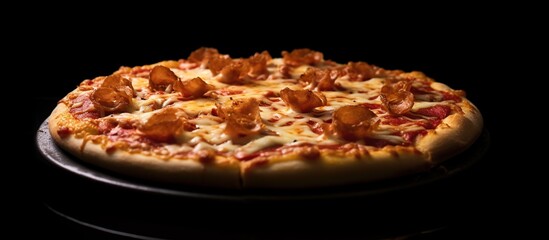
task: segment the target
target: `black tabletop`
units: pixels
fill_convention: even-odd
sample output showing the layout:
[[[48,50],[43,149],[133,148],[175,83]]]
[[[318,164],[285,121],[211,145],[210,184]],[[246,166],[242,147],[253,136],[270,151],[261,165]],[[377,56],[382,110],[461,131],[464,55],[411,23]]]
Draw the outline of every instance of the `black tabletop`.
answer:
[[[22,189],[26,197],[23,205],[25,226],[39,230],[42,237],[99,238],[112,238],[171,239],[207,237],[225,239],[384,239],[392,238],[429,239],[454,237],[491,236],[494,230],[492,222],[504,218],[496,202],[501,201],[504,178],[497,157],[501,132],[497,126],[491,99],[485,96],[491,90],[484,73],[491,70],[485,63],[489,49],[484,41],[470,42],[466,35],[455,34],[449,30],[435,33],[431,30],[422,32],[412,31],[373,36],[348,36],[344,39],[333,37],[321,40],[313,37],[278,35],[268,41],[264,39],[270,35],[239,36],[224,42],[218,34],[202,34],[177,38],[177,46],[149,36],[133,42],[120,39],[88,45],[89,36],[83,33],[43,49],[44,56],[55,57],[62,61],[49,62],[48,58],[43,58],[44,65],[39,68],[47,77],[33,80],[33,123],[26,131],[33,156],[24,163],[27,182]],[[197,198],[143,191],[117,186],[85,177],[51,163],[38,152],[36,136],[41,125],[55,106],[57,101],[84,79],[109,74],[121,66],[143,65],[166,59],[186,58],[191,51],[202,46],[214,47],[235,57],[247,57],[256,51],[267,50],[275,57],[283,50],[306,47],[324,52],[325,58],[341,62],[362,60],[387,68],[422,71],[456,89],[463,89],[482,112],[485,119],[485,133],[483,141],[490,141],[481,159],[457,174],[426,184],[377,193],[331,199],[322,198],[295,201],[286,199],[269,201],[227,201],[223,199]],[[20,231],[22,235],[35,233]],[[75,41],[69,46],[67,41]]]

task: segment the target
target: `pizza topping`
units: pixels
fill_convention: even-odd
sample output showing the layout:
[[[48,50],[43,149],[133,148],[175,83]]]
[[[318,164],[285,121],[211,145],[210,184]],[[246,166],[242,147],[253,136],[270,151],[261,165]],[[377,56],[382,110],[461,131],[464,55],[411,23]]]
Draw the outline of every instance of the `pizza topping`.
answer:
[[[231,106],[226,108],[220,108],[220,105],[218,105],[218,115],[226,120],[227,124],[225,131],[229,136],[233,137],[237,137],[257,134],[261,129],[262,125],[262,121],[260,117],[259,108],[259,102],[254,98],[248,98],[250,99],[235,100],[230,103]]]
[[[324,132],[325,123],[316,122],[311,120],[309,120],[308,122],[307,120],[307,125],[313,133],[315,133],[319,135],[323,134]]]
[[[263,53],[256,53],[252,56],[246,60],[250,67],[249,74],[251,77],[255,78],[259,76],[268,74],[267,64],[272,58],[268,52],[266,51],[261,52]]]
[[[453,91],[448,92],[446,91],[442,92],[444,101],[445,100],[449,100],[457,102],[461,102],[462,101],[462,97],[466,97],[466,95],[465,91],[461,90],[455,90]]]
[[[288,142],[283,138],[276,136],[266,136],[249,142],[243,146],[235,150],[235,157],[240,160],[250,160],[261,155],[262,153],[267,152],[271,150],[275,150],[283,145]]]
[[[443,100],[443,95],[428,86],[422,86],[420,87],[412,86],[411,91],[414,95],[415,102],[416,101],[417,101],[438,102],[442,100]]]
[[[421,136],[427,134],[427,131],[425,130],[415,130],[417,131],[406,132],[402,134],[402,138],[407,142],[409,143],[413,142],[416,138],[417,136]]]
[[[69,127],[64,126],[60,127],[57,131],[57,133],[61,138],[65,138],[69,136],[71,136],[69,135],[73,132],[68,128]]]
[[[105,87],[101,87],[93,91],[91,98],[92,102],[95,103],[98,108],[106,113],[118,113],[126,111],[130,105],[131,101],[131,97],[127,95],[127,93],[123,91],[120,91],[117,89]]]
[[[104,113],[101,109],[99,109],[95,106],[96,104],[91,100],[90,95],[91,94],[83,94],[72,100],[72,102],[71,107],[69,111],[75,118],[80,119],[85,119],[89,118],[93,119],[101,117]]]
[[[178,92],[182,93],[183,97],[192,99],[193,98],[199,98],[201,97],[207,92],[214,89],[214,86],[206,83],[199,77],[197,77],[187,81],[183,81],[177,80],[174,86],[174,90],[178,91]]]
[[[278,70],[277,73],[279,74],[281,78],[285,78],[287,79],[291,78],[291,67],[288,65],[280,65],[277,70]]]
[[[443,119],[447,117],[451,113],[451,109],[449,106],[443,105],[437,105],[427,108],[422,108],[417,110],[416,112],[420,114],[425,116],[434,117],[439,119]]]
[[[245,99],[239,99],[231,102],[228,107],[223,107],[219,104],[216,104],[218,109],[217,110],[218,116],[226,120],[226,125],[224,132],[234,140],[243,137],[257,135],[262,133],[273,134],[275,133],[273,132],[265,128],[265,127],[260,116],[259,103],[255,98],[249,98]]]
[[[138,67],[131,68],[131,70],[130,72],[126,72],[126,69],[121,69],[117,72],[120,73],[128,73],[133,76],[146,77],[150,73],[151,69],[151,67],[149,66],[141,66],[143,67],[138,66]]]
[[[344,68],[343,72],[348,76],[349,76],[349,80],[354,81],[363,81],[368,80],[374,77],[375,77],[375,73],[374,68],[367,63],[365,62],[349,62]]]
[[[326,69],[312,68],[308,68],[306,72],[300,76],[299,81],[303,85],[309,89],[313,89],[319,91],[336,91],[341,86],[337,84],[336,85],[335,81],[340,73],[336,70]]]
[[[209,61],[207,66],[210,71],[211,71],[213,76],[215,76],[219,74],[224,67],[230,64],[233,60],[227,55],[222,55],[218,54],[211,57]]]
[[[209,96],[213,96],[217,95],[222,96],[227,96],[241,94],[244,92],[242,89],[233,87],[226,87],[228,88],[223,88],[214,90],[209,92],[204,95]]]
[[[358,105],[353,106],[345,106],[341,107],[334,112],[333,117],[333,121],[331,125],[334,131],[342,138],[346,140],[353,141],[360,140],[365,138],[371,135],[372,129],[378,124],[373,121],[376,115],[366,107]]]
[[[160,65],[158,65],[153,68],[150,73],[149,78],[149,85],[151,89],[159,91],[165,91],[169,85],[173,85],[178,79],[177,75],[168,68]]]
[[[138,127],[138,130],[142,133],[148,138],[156,141],[163,142],[174,142],[179,135],[185,130],[185,128],[189,129],[189,122],[187,124],[184,112],[176,108],[165,108],[154,114],[146,121],[146,123]]]
[[[95,110],[99,112],[102,117],[104,113],[105,114],[125,112],[129,109],[132,99],[136,95],[132,85],[131,81],[125,78],[118,74],[114,74],[104,78],[103,82],[100,87],[94,90],[91,95],[90,100],[94,103]]]
[[[249,71],[249,65],[243,62],[235,62],[233,61],[228,65],[224,67],[221,71],[221,77],[217,79],[222,83],[240,85],[244,84],[248,75],[247,75]]]
[[[396,115],[401,115],[411,110],[414,104],[414,95],[410,91],[412,81],[403,80],[395,83],[391,83],[388,80],[385,85],[381,89],[380,99],[386,108],[391,114]]]
[[[282,54],[284,63],[293,67],[297,67],[303,65],[309,65],[313,66],[323,62],[323,53],[319,52],[304,48],[305,49],[296,49],[291,52],[290,53],[286,51],[282,51]]]
[[[194,69],[200,66],[200,64],[192,62],[189,61],[184,59],[181,59],[177,62],[180,64],[176,67],[179,69],[183,70],[187,70]]]
[[[118,123],[114,118],[106,118],[101,121],[99,121],[97,128],[98,133],[105,134],[103,133],[108,133],[119,124]],[[126,124],[122,124],[122,127],[128,128],[130,126]]]
[[[79,84],[78,88],[80,91],[84,91],[93,90],[94,88],[99,86],[98,81],[89,80],[85,80]]]
[[[203,47],[193,51],[189,56],[187,60],[191,62],[200,64],[204,66],[208,63],[208,61],[219,54],[218,50],[214,48],[207,48]]]
[[[114,74],[105,78],[101,86],[101,87],[112,88],[118,91],[119,92],[124,93],[128,96],[131,97],[135,97],[136,95],[135,91],[130,80],[118,74]]]
[[[405,72],[401,70],[387,70],[376,66],[372,66],[373,70],[374,68],[375,75],[376,77],[389,78],[394,78],[399,76]]]
[[[280,91],[280,96],[285,103],[291,107],[294,111],[303,113],[310,112],[316,107],[323,106],[327,104],[327,100],[325,96],[320,92],[308,90],[292,90],[287,87]]]

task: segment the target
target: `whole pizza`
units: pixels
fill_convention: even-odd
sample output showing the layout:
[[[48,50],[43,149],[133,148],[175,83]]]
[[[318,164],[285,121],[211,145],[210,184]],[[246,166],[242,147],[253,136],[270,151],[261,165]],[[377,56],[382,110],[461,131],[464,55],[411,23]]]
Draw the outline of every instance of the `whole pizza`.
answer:
[[[364,62],[339,63],[324,59],[323,53],[307,49],[296,49],[290,52],[283,51],[280,58],[274,58],[266,51],[244,58],[233,58],[212,48],[201,48],[189,54],[189,58],[133,67],[122,67],[110,75],[85,80],[73,91],[60,100],[49,118],[50,133],[58,145],[76,157],[91,164],[122,174],[148,180],[196,186],[228,188],[298,188],[343,185],[388,179],[425,171],[468,148],[481,133],[483,122],[480,112],[465,96],[465,91],[455,90],[416,71],[387,70]]]

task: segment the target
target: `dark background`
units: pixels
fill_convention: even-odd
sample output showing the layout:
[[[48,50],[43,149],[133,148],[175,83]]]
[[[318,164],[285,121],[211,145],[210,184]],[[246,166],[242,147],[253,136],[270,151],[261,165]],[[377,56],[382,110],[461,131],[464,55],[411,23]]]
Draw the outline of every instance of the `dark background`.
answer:
[[[458,15],[445,16],[422,13],[401,15],[396,24],[386,24],[363,15],[350,14],[342,18],[330,18],[326,15],[298,18],[288,12],[286,22],[250,15],[216,20],[212,23],[200,23],[204,19],[181,16],[180,22],[168,18],[164,24],[147,24],[135,19],[103,24],[78,22],[75,27],[67,18],[51,19],[44,23],[36,23],[46,34],[37,35],[31,47],[35,57],[32,61],[40,77],[32,77],[33,114],[31,126],[24,132],[34,147],[34,137],[39,126],[47,117],[59,99],[85,79],[110,74],[121,66],[144,65],[167,59],[186,58],[190,52],[202,46],[213,47],[234,57],[245,57],[266,49],[276,58],[282,50],[306,47],[323,52],[325,57],[338,62],[364,61],[389,69],[418,70],[456,89],[463,89],[483,113],[486,128],[490,135],[490,151],[479,163],[459,176],[424,187],[365,199],[350,200],[365,209],[343,208],[346,202],[313,203],[299,214],[280,210],[292,203],[245,206],[222,203],[194,203],[195,209],[157,210],[163,214],[155,215],[150,212],[142,215],[150,217],[140,229],[160,230],[166,236],[174,235],[174,222],[181,225],[181,231],[188,231],[190,236],[200,236],[200,231],[214,237],[259,239],[268,238],[355,239],[365,235],[374,238],[388,238],[410,234],[419,239],[505,235],[513,229],[504,227],[515,221],[509,217],[515,211],[508,207],[506,196],[515,194],[513,183],[508,177],[508,162],[502,160],[503,139],[505,135],[497,116],[497,92],[492,84],[500,78],[494,74],[504,68],[500,63],[503,52],[493,44],[501,38],[496,20],[480,21],[476,10],[470,10]],[[84,209],[83,217],[98,225],[106,219],[117,221],[123,213],[132,216],[150,204],[174,206],[179,201],[156,196],[143,196],[81,179],[44,163],[36,152],[24,166],[29,177],[20,191],[18,226],[28,226],[37,232],[19,231],[24,235],[39,233],[46,237],[103,238],[113,236],[71,222],[49,210],[49,206],[56,204],[56,209]],[[197,211],[206,211],[209,218],[200,218],[198,224],[190,219],[197,216]],[[261,22],[269,28],[255,27],[249,22]],[[203,210],[200,204],[209,204],[216,210]],[[255,215],[271,208],[269,217]],[[435,233],[420,235],[416,233],[435,229]],[[228,206],[232,211],[219,210],[215,206]],[[284,222],[272,220],[280,217],[294,221]],[[87,17],[101,19],[101,14],[94,14]],[[383,18],[391,18],[395,13],[388,13]]]

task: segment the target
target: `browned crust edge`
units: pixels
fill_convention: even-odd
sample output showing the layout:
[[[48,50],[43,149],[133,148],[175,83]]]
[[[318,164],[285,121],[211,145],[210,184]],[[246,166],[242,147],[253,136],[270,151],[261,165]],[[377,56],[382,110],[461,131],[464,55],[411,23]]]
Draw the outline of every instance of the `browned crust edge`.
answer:
[[[417,141],[416,148],[427,155],[429,160],[435,163],[440,163],[466,150],[481,134],[483,127],[483,119],[481,114],[477,107],[467,100],[465,98],[460,105],[463,113],[455,113],[445,118],[439,126],[433,131],[431,131],[426,135]]]
[[[242,171],[244,188],[291,188],[324,187],[346,184],[361,183],[368,182],[402,176],[427,170],[432,166],[425,156],[412,148],[406,147],[395,147],[391,146],[376,150],[371,150],[367,156],[361,158],[347,157],[337,157],[323,155],[321,160],[309,160],[300,158],[298,155],[292,156],[286,156],[283,160],[275,162],[270,162],[262,166],[252,166],[243,165]]]
[[[170,183],[177,183],[195,186],[204,186],[224,188],[241,188],[239,163],[233,164],[226,162],[219,164],[206,164],[193,160],[164,160],[150,156],[129,153],[122,151],[116,151],[110,155],[99,145],[88,141],[82,150],[83,139],[76,138],[72,135],[65,138],[61,138],[58,133],[58,128],[64,124],[59,122],[58,116],[66,112],[69,109],[61,102],[54,110],[49,118],[48,124],[51,136],[60,147],[84,161],[118,173],[135,177],[156,181]]]

